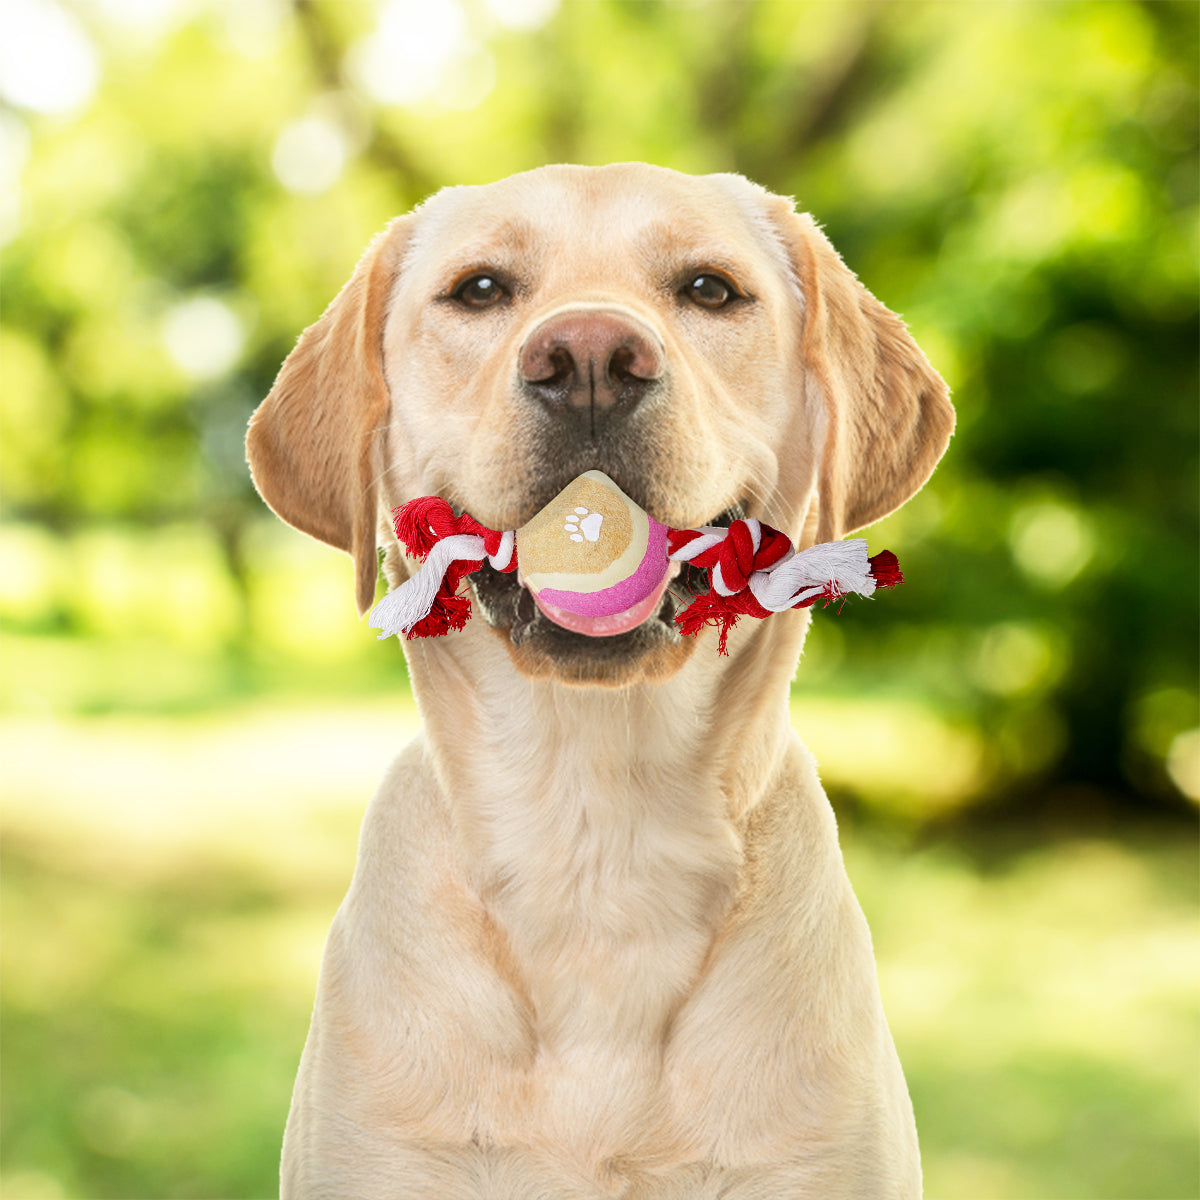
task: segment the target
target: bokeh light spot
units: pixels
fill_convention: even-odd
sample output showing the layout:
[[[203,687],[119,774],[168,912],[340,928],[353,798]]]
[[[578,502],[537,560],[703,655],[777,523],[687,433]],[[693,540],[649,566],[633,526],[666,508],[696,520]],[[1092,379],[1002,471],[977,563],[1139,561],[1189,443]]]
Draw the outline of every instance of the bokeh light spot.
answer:
[[[49,532],[33,524],[6,524],[0,527],[0,617],[21,621],[34,621],[53,608],[62,577],[61,560],[57,541]]]
[[[507,28],[515,30],[533,30],[546,24],[559,9],[559,0],[485,0],[485,7],[498,23]]]
[[[0,95],[16,106],[46,114],[66,114],[76,111],[89,101],[99,81],[100,67],[96,52],[82,25],[72,14],[48,0],[6,0],[0,7]]]
[[[235,52],[249,59],[265,59],[277,52],[285,32],[290,7],[285,0],[229,0],[224,9],[224,30],[230,45]]]
[[[435,93],[436,100],[446,108],[464,111],[474,108],[485,100],[494,88],[496,77],[496,64],[490,53],[481,46],[476,46],[452,60],[445,70]]]
[[[974,662],[974,676],[983,688],[997,695],[1018,696],[1041,690],[1062,676],[1065,654],[1060,644],[1045,631],[1029,624],[1014,622],[1004,622],[991,627],[983,635]]]
[[[163,336],[170,357],[192,379],[210,379],[222,376],[235,366],[242,352],[244,336],[241,320],[228,304],[212,296],[197,296],[183,301],[169,310],[163,323]]]
[[[1166,761],[1168,773],[1173,781],[1183,794],[1192,800],[1200,803],[1200,727],[1180,734],[1173,739]]]
[[[465,13],[456,0],[441,0],[437,3],[424,3],[419,0],[391,0],[383,6],[377,30],[351,48],[348,65],[350,73],[369,95],[381,103],[401,105],[414,103],[433,95],[452,60],[467,49],[467,23]]]
[[[150,1115],[146,1102],[125,1089],[111,1086],[101,1086],[91,1090],[80,1101],[78,1115],[83,1140],[92,1150],[109,1157],[125,1157],[132,1151],[150,1124]]]
[[[319,115],[311,115],[289,123],[281,130],[272,155],[272,167],[277,177],[289,191],[304,194],[316,194],[328,190],[341,177],[347,157],[347,146],[342,132],[334,121]]]
[[[1032,581],[1052,589],[1062,588],[1078,576],[1091,560],[1094,550],[1094,538],[1090,523],[1082,513],[1072,506],[1058,500],[1044,500],[1022,506],[1013,514],[1009,529],[1009,543],[1015,561],[1024,574]]]
[[[174,24],[187,16],[188,12],[198,7],[198,0],[90,0],[93,7],[97,8],[108,21],[127,30],[157,36]],[[235,0],[238,5],[249,4],[250,0]]]
[[[1128,717],[1130,731],[1136,742],[1144,751],[1158,758],[1166,758],[1177,735],[1194,727],[1199,715],[1197,694],[1188,688],[1170,686],[1157,688],[1144,692],[1131,704]]]

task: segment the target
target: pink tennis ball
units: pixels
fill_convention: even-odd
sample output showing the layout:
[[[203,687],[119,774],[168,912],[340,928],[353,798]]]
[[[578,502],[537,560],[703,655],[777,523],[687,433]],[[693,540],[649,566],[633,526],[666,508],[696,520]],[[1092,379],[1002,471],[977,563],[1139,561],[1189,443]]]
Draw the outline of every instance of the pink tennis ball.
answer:
[[[565,627],[594,636],[610,636],[638,625],[657,607],[668,577],[667,528],[634,503],[601,471],[589,471],[576,479],[515,534],[522,580],[546,615]]]

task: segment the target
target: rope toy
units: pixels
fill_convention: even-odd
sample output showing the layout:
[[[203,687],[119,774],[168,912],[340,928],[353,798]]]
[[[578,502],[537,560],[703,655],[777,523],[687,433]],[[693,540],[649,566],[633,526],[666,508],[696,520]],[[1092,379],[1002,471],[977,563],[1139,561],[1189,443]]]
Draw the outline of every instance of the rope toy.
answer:
[[[634,628],[656,610],[677,564],[689,563],[708,572],[709,588],[674,618],[684,635],[694,635],[707,625],[719,628],[718,652],[726,655],[728,634],[740,617],[766,618],[777,611],[839,601],[852,592],[866,596],[904,582],[895,555],[885,550],[869,558],[865,539],[823,543],[798,552],[784,533],[753,518],[735,521],[727,528],[673,529],[659,523],[631,500],[601,471],[589,471],[577,478],[518,531],[487,529],[466,513],[456,517],[449,503],[438,497],[420,497],[394,510],[396,536],[411,555],[424,561],[419,571],[382,599],[370,613],[369,627],[381,630],[380,638],[402,634],[407,638],[433,637],[464,628],[471,611],[469,596],[459,590],[462,579],[488,563],[499,572],[515,571],[545,616],[565,628],[591,636],[612,636]]]

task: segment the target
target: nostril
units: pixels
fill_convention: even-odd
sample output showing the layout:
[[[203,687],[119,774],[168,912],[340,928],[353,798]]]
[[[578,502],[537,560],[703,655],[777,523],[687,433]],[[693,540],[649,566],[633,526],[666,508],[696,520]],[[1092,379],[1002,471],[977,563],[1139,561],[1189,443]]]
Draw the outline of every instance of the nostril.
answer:
[[[644,339],[635,338],[617,345],[610,353],[606,369],[608,375],[614,382],[622,384],[648,384],[662,376],[663,366],[661,357]]]
[[[610,378],[619,383],[626,384],[642,378],[634,371],[635,352],[628,347],[621,346],[614,350],[610,357],[607,368]]]
[[[556,347],[542,353],[535,366],[527,363],[522,373],[524,383],[530,394],[552,407],[570,405],[572,392],[578,389],[579,383],[575,359],[565,347]]]
[[[571,352],[564,346],[554,347],[548,356],[546,367],[548,374],[533,382],[552,384],[562,384],[568,382],[575,372],[576,364]]]
[[[523,350],[520,357],[521,376],[526,382],[534,384],[561,384],[569,381],[576,369],[576,363],[569,347],[561,341],[539,338],[530,342]]]

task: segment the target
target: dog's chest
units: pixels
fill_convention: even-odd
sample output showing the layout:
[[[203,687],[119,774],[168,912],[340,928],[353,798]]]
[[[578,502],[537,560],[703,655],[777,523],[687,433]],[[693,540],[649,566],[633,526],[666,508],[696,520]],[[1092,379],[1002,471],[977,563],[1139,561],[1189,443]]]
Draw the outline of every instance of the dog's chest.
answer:
[[[696,985],[732,889],[737,846],[724,822],[714,820],[681,834],[668,811],[642,811],[647,799],[630,790],[620,796],[557,797],[560,807],[577,804],[574,837],[568,842],[537,838],[525,828],[521,870],[492,899],[488,908],[505,938],[531,1010],[537,1053],[524,1082],[525,1109],[492,1113],[498,1138],[513,1137],[572,1161],[592,1177],[603,1175],[606,1156],[639,1155],[638,1148],[671,1140],[666,1125],[674,1109],[661,1068],[672,1019]],[[504,1128],[513,1115],[524,1128]]]
[[[715,797],[652,786],[630,778],[622,786],[580,773],[522,809],[516,801],[494,820],[489,880],[482,890],[493,918],[506,938],[520,975],[528,987],[542,1043],[566,1054],[593,1046],[634,1047],[661,1036],[671,1008],[693,984],[734,886],[740,849],[731,827],[716,811]]]
[[[688,727],[665,701],[640,710],[614,698],[586,696],[568,713],[515,712],[484,745],[477,779],[456,797],[460,826],[467,832],[469,874],[505,949],[506,966],[528,1007],[537,1048],[526,1094],[551,1140],[574,1139],[576,1131],[615,1121],[614,1141],[622,1141],[660,1102],[659,1064],[672,1015],[694,987],[734,892],[741,857],[740,842],[724,813],[725,800],[712,777],[696,768],[678,732]]]

